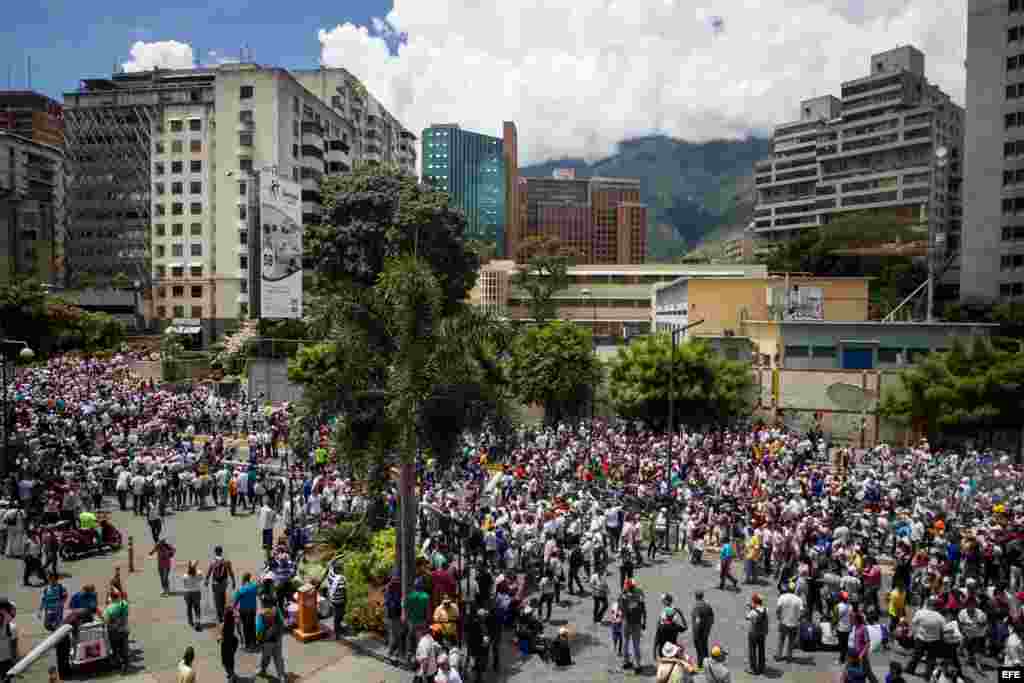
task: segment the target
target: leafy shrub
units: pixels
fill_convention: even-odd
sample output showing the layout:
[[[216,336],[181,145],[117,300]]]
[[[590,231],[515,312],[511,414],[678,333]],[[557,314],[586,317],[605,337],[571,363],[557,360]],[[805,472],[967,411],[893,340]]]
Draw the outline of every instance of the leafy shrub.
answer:
[[[342,551],[344,559],[343,565],[348,587],[348,603],[346,617],[346,622],[355,629],[380,632],[384,631],[384,614],[382,598],[382,587],[389,578],[395,563],[395,531],[391,528],[366,537],[366,546],[359,550]],[[347,542],[351,539],[358,537],[358,532],[354,533],[350,530],[341,540]],[[338,531],[333,533],[344,534]]]
[[[332,555],[354,551],[367,551],[371,549],[371,533],[363,524],[356,522],[342,522],[335,526],[321,530],[317,536],[316,541],[330,550]]]

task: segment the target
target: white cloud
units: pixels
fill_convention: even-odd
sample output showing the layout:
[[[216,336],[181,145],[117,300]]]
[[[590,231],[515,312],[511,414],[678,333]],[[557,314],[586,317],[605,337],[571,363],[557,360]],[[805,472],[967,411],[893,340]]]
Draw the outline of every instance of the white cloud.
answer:
[[[148,42],[138,41],[133,44],[130,51],[131,60],[122,64],[123,69],[127,72],[147,71],[156,67],[163,68],[191,68],[194,63],[194,56],[193,49],[190,45],[173,40],[165,41]]]
[[[319,31],[324,64],[349,68],[405,124],[416,132],[433,122],[456,122],[480,132],[499,134],[502,119],[518,122],[521,158],[527,162],[568,155],[604,156],[623,138],[657,131],[695,141],[765,132],[778,123],[797,118],[800,99],[830,93],[838,95],[840,82],[868,74],[870,54],[910,43],[925,52],[927,77],[963,103],[965,3],[961,0],[737,0],[706,7],[678,0],[394,0],[394,10],[365,27],[348,23]],[[386,40],[397,34],[409,35],[393,55]]]

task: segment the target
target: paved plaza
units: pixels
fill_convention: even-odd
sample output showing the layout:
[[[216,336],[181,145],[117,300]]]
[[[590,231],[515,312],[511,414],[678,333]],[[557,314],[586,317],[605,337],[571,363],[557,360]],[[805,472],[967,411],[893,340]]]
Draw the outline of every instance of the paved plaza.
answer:
[[[135,573],[128,573],[128,546],[117,554],[89,558],[61,564],[64,585],[72,594],[88,581],[96,584],[102,598],[115,567],[121,568],[131,602],[131,629],[139,657],[129,679],[169,683],[174,680],[175,667],[186,645],[196,647],[199,680],[218,680],[222,675],[213,608],[208,594],[204,595],[204,631],[198,634],[187,626],[183,597],[161,597],[150,533],[145,521],[129,512],[113,512],[114,523],[135,541]],[[774,612],[776,593],[773,583],[754,587],[742,586],[740,592],[717,590],[717,570],[711,566],[694,567],[680,556],[659,559],[654,566],[640,568],[636,575],[649,600],[649,627],[644,636],[645,677],[653,679],[651,652],[661,593],[672,592],[688,620],[695,589],[703,588],[716,616],[711,641],[720,641],[731,653],[729,664],[736,681],[754,680],[745,673],[746,633],[745,608],[755,587],[766,598],[773,625],[768,647],[769,669],[765,677],[803,682],[838,680],[835,652],[797,653],[797,662],[772,662],[775,646]],[[552,681],[614,681],[639,678],[633,671],[622,671],[620,660],[612,655],[608,628],[590,623],[591,599],[564,595],[565,606],[555,608],[548,634],[552,635],[560,625],[570,625],[575,632],[573,648],[576,665],[569,670],[558,670],[535,657],[520,662],[507,633],[502,671],[489,680],[529,683]],[[221,544],[239,574],[263,567],[255,516],[244,514],[232,518],[225,507],[214,510],[190,510],[169,515],[165,523],[166,534],[177,550],[177,574],[181,575],[188,560],[197,560],[205,568],[215,545]],[[303,680],[337,680],[407,682],[412,675],[334,641],[303,644],[289,638],[284,649],[288,669]],[[2,593],[17,601],[23,653],[47,635],[36,616],[40,591],[21,587],[21,561],[2,559]],[[256,674],[258,655],[238,653],[238,673],[244,678]],[[33,666],[23,680],[32,683],[44,682],[52,655]],[[887,654],[873,656],[874,669],[883,676],[888,666]],[[609,568],[613,583],[619,577],[616,565]],[[689,652],[694,651],[687,633]]]

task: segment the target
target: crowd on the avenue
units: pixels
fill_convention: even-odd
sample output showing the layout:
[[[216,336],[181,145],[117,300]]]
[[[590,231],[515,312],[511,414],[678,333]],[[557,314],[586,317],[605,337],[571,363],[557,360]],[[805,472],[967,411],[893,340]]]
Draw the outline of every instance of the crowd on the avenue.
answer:
[[[972,669],[1024,663],[1024,506],[1021,467],[1004,454],[983,450],[940,451],[923,441],[910,448],[832,449],[818,430],[799,435],[779,426],[758,424],[711,432],[681,432],[673,441],[638,424],[600,419],[522,431],[511,443],[487,431],[467,436],[450,469],[430,459],[419,462],[420,548],[428,566],[405,596],[397,572],[383,592],[389,655],[412,666],[419,682],[457,683],[498,669],[512,644],[518,657],[541,656],[557,667],[574,667],[576,623],[551,629],[565,594],[586,597],[593,605],[587,619],[608,630],[610,644],[626,669],[654,672],[659,683],[699,680],[728,683],[736,667],[763,676],[769,658],[792,660],[795,650],[829,650],[844,682],[900,682],[917,674],[941,683],[957,683]],[[131,602],[117,572],[106,586],[64,587],[59,564],[78,555],[121,546],[120,534],[107,517],[111,508],[143,516],[149,524],[162,593],[183,593],[188,624],[200,628],[200,594],[212,590],[227,680],[233,680],[235,652],[241,647],[262,650],[261,674],[272,664],[285,681],[284,635],[295,614],[290,585],[315,528],[364,513],[372,503],[330,454],[326,425],[318,425],[310,453],[288,452],[288,406],[219,398],[200,385],[185,394],[165,391],[127,371],[128,354],[102,360],[65,356],[20,371],[9,390],[23,456],[5,483],[0,508],[0,543],[7,558],[21,558],[24,584],[40,581],[39,612],[48,631],[70,623],[73,633],[56,647],[59,676],[68,679],[80,654],[80,630],[104,623],[115,663],[128,669]],[[184,572],[162,528],[167,512],[218,508],[253,513],[267,565],[239,572],[219,548],[204,566],[186,560]],[[744,600],[749,651],[729,653],[716,634],[715,607],[725,600]],[[679,566],[679,592],[648,601],[642,568],[667,555]],[[345,631],[346,576],[333,565],[321,584],[338,635]],[[0,600],[0,675],[18,658],[14,604]],[[712,563],[718,568],[718,589],[687,584],[689,563]],[[882,650],[901,652],[885,672],[871,666]],[[195,677],[188,651],[179,667],[179,681]],[[230,435],[241,432],[248,448],[240,452]]]

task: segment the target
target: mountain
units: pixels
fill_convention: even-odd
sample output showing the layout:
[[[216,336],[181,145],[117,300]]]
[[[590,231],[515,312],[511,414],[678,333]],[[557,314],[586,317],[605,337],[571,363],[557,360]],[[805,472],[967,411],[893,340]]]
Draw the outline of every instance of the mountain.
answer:
[[[769,155],[769,139],[754,137],[743,140],[721,140],[697,143],[656,135],[621,141],[614,155],[590,164],[583,160],[571,158],[549,161],[522,168],[520,174],[526,176],[549,176],[556,168],[574,168],[578,178],[597,176],[638,178],[641,182],[641,199],[649,205],[647,258],[652,261],[676,260],[710,236],[724,237],[748,223],[754,207],[753,165]]]

